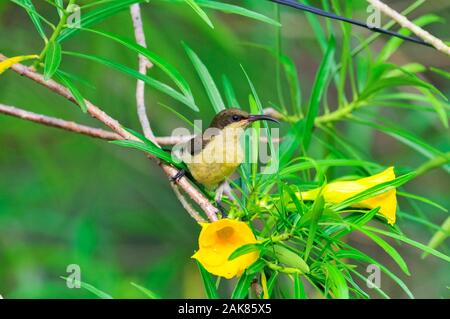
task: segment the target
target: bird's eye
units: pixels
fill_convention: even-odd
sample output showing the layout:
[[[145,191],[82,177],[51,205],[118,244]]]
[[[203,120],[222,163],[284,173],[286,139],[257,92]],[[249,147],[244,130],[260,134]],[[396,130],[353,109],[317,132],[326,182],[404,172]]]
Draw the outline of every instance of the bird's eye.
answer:
[[[233,115],[232,117],[233,121],[239,121],[240,120],[240,116],[238,115]]]

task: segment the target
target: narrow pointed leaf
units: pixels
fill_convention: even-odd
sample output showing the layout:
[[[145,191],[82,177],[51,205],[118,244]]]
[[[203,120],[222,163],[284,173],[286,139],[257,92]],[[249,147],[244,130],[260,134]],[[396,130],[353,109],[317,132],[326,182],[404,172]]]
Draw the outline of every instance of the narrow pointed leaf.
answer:
[[[53,77],[53,76],[58,69],[60,65],[61,61],[61,45],[57,42],[53,41],[48,43],[48,49],[45,56],[44,75],[44,80],[48,80]]]
[[[193,100],[192,93],[188,83],[176,68],[166,61],[161,57],[155,53],[131,40],[118,36],[114,34],[97,30],[89,29],[82,29],[82,30],[97,34],[108,38],[146,57],[147,58],[169,76],[180,89],[186,97]]]
[[[206,270],[198,261],[197,264],[200,272],[206,294],[209,299],[218,299],[219,295],[216,287],[212,279],[212,277],[210,273],[206,271]]]
[[[247,9],[236,5],[221,2],[217,1],[205,0],[196,0],[197,4],[202,7],[213,9],[227,13],[240,15],[249,18],[257,20],[276,26],[280,27],[281,24],[274,20],[264,15]]]
[[[123,65],[103,58],[98,56],[84,54],[80,53],[63,51],[63,54],[68,55],[90,60],[104,65],[143,81],[155,89],[167,95],[184,104],[189,107],[195,111],[199,110],[197,106],[193,101],[182,94],[178,92],[171,87],[163,83],[148,76],[144,75],[133,69]]]
[[[150,299],[161,299],[158,295],[146,288],[133,282],[131,282],[131,284],[143,293]]]
[[[318,114],[321,100],[326,88],[327,83],[332,70],[332,63],[334,60],[335,45],[335,41],[333,37],[331,37],[328,43],[327,50],[323,58],[318,72],[317,72],[311,95],[307,114],[306,118],[306,122],[304,127],[303,142],[304,148],[307,149],[310,143],[311,138],[315,120]]]
[[[77,88],[69,78],[69,77],[64,74],[64,72],[56,71],[55,76],[56,74],[56,77],[62,84],[68,88],[72,95],[83,112],[86,113],[87,111],[87,107],[85,99]]]
[[[225,105],[223,101],[219,91],[213,79],[208,70],[196,53],[185,44],[183,43],[184,47],[202,82],[208,96],[215,111],[217,113],[225,109]]]
[[[209,27],[214,28],[214,27],[211,21],[208,16],[199,6],[195,1],[196,0],[184,0],[200,17]]]
[[[12,1],[24,7],[33,23],[37,31],[42,38],[42,39],[47,40],[47,38],[44,30],[41,23],[40,18],[31,0],[14,0]]]

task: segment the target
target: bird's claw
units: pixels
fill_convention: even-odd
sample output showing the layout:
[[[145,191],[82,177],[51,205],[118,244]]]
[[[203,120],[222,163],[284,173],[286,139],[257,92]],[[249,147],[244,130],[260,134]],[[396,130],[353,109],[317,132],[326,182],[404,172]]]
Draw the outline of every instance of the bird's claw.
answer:
[[[182,170],[178,171],[176,175],[170,178],[171,182],[176,183],[183,177],[186,175],[186,171],[185,170]]]

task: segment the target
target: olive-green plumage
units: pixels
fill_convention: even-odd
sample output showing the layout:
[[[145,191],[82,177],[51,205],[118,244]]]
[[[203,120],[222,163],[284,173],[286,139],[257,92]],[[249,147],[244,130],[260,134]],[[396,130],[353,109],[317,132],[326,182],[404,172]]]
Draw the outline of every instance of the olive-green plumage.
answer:
[[[243,150],[240,141],[245,129],[253,122],[259,120],[266,120],[278,122],[274,118],[264,115],[252,115],[244,111],[232,108],[222,111],[215,116],[210,125],[202,134],[195,137],[188,142],[187,147],[187,152],[184,153],[183,159],[187,165],[190,172],[194,179],[208,188],[215,188],[232,174],[244,160]]]

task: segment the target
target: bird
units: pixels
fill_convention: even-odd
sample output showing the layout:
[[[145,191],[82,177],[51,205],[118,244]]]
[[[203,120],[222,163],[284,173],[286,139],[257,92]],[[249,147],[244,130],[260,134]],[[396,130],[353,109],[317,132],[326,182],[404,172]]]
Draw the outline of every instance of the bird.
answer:
[[[190,174],[196,182],[211,190],[215,189],[232,175],[244,160],[244,153],[241,144],[241,136],[250,125],[256,121],[270,121],[278,123],[280,122],[273,117],[266,115],[249,114],[248,112],[235,108],[230,108],[222,111],[215,115],[210,125],[200,134],[195,136],[185,144],[182,149],[180,157],[186,165]],[[181,170],[173,177],[172,181],[177,181],[186,174],[186,171]]]

